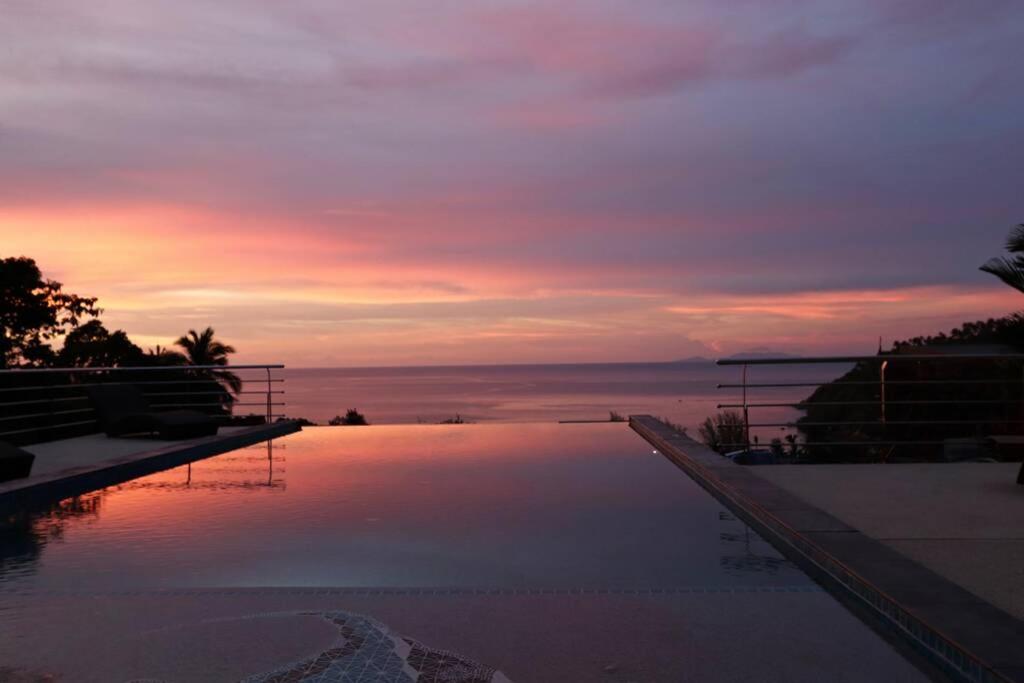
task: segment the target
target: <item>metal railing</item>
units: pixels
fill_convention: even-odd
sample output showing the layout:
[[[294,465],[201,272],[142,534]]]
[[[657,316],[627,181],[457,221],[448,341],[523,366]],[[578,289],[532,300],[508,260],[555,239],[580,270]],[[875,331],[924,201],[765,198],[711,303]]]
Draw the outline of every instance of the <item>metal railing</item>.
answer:
[[[30,441],[41,436],[63,438],[70,429],[82,434],[98,424],[85,388],[93,384],[138,386],[150,402],[150,407],[157,410],[187,408],[202,410],[229,419],[237,408],[250,408],[249,412],[270,422],[285,415],[277,411],[284,406],[284,377],[273,372],[285,368],[280,364],[259,364],[255,365],[210,365],[0,369],[0,438]],[[238,391],[232,390],[223,379],[223,373],[230,373],[241,381]]]
[[[752,430],[776,429],[798,440],[790,443],[802,448],[859,447],[885,448],[890,453],[898,447],[930,447],[947,445],[949,440],[1024,434],[1024,354],[923,354],[893,352],[870,356],[841,356],[726,359],[715,361],[718,366],[737,366],[742,369],[739,383],[718,383],[717,388],[741,391],[736,401],[717,404],[718,409],[738,409],[742,417],[742,437],[722,446],[748,451],[759,443],[758,434],[751,438]],[[771,378],[767,381],[751,381],[750,373],[759,366],[842,365],[850,368],[830,379]],[[819,391],[823,386],[840,398],[806,396],[799,399],[756,400],[755,393],[803,389]],[[799,418],[763,421],[751,420],[752,411],[786,409],[807,413]],[[855,396],[844,400],[843,394]]]

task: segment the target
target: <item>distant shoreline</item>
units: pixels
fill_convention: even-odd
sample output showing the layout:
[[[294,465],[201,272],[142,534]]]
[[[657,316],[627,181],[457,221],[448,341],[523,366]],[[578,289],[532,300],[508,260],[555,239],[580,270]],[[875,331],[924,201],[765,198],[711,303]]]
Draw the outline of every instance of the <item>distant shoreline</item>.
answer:
[[[684,360],[664,361],[593,362],[579,363],[506,363],[472,364],[405,365],[367,366],[335,366],[331,365],[311,366],[299,366],[287,365],[286,370],[420,370],[457,369],[534,368],[555,368],[616,367],[663,366],[690,365],[706,365],[715,363],[714,359],[688,359]]]
[[[790,353],[758,350],[736,353],[714,358],[695,356],[681,359],[652,361],[618,361],[554,363],[479,363],[457,364],[399,365],[352,366],[334,365],[297,366],[287,365],[289,370],[390,370],[403,369],[408,370],[431,369],[456,369],[535,368],[560,368],[661,366],[706,365],[715,363],[719,358],[732,360],[745,358],[752,359],[775,358],[792,358],[797,357]]]

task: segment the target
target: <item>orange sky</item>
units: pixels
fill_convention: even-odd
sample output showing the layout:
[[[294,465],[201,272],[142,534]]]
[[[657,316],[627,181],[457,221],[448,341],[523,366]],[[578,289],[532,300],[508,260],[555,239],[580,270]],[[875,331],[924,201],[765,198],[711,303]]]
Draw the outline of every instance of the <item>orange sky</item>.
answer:
[[[187,329],[213,324],[222,337],[239,347],[237,362],[284,362],[297,366],[646,360],[668,360],[695,355],[712,356],[759,348],[808,353],[873,350],[880,335],[887,341],[940,330],[968,319],[1002,314],[1019,306],[1019,294],[1001,286],[975,287],[944,285],[770,293],[677,292],[653,278],[632,288],[602,287],[602,274],[544,267],[533,269],[473,266],[431,267],[429,263],[392,259],[375,244],[348,245],[302,231],[304,226],[266,220],[257,232],[239,231],[229,216],[152,206],[148,207],[0,211],[0,230],[9,253],[34,255],[49,276],[62,280],[70,291],[99,296],[107,326],[126,329],[142,347],[168,343]]]

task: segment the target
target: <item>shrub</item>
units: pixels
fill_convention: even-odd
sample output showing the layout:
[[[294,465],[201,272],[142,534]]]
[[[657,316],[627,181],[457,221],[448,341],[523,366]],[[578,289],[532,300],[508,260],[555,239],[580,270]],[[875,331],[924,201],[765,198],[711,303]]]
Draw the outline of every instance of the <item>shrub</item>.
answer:
[[[723,411],[714,416],[706,418],[699,428],[699,435],[704,444],[713,450],[722,453],[737,449],[739,445],[745,443],[746,433],[743,417],[736,411]]]
[[[329,421],[329,426],[364,426],[369,424],[366,417],[353,408],[349,408],[344,416],[336,416]]]

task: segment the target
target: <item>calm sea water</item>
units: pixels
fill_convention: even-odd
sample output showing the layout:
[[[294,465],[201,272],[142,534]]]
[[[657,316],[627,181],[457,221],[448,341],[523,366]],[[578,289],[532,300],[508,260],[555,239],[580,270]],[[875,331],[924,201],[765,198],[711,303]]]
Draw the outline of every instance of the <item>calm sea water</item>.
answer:
[[[608,420],[610,410],[623,414],[651,414],[665,417],[692,428],[715,411],[718,403],[740,402],[740,392],[734,389],[716,389],[717,383],[739,383],[742,371],[737,367],[719,367],[710,362],[650,363],[382,368],[354,368],[290,369],[286,371],[286,414],[322,422],[355,407],[374,424],[434,423],[457,416],[471,422],[553,422],[571,420]],[[751,367],[748,381],[826,381],[840,375],[845,367]],[[759,391],[758,399],[801,400],[812,390],[807,388]],[[796,417],[796,411],[761,409],[757,418]]]

